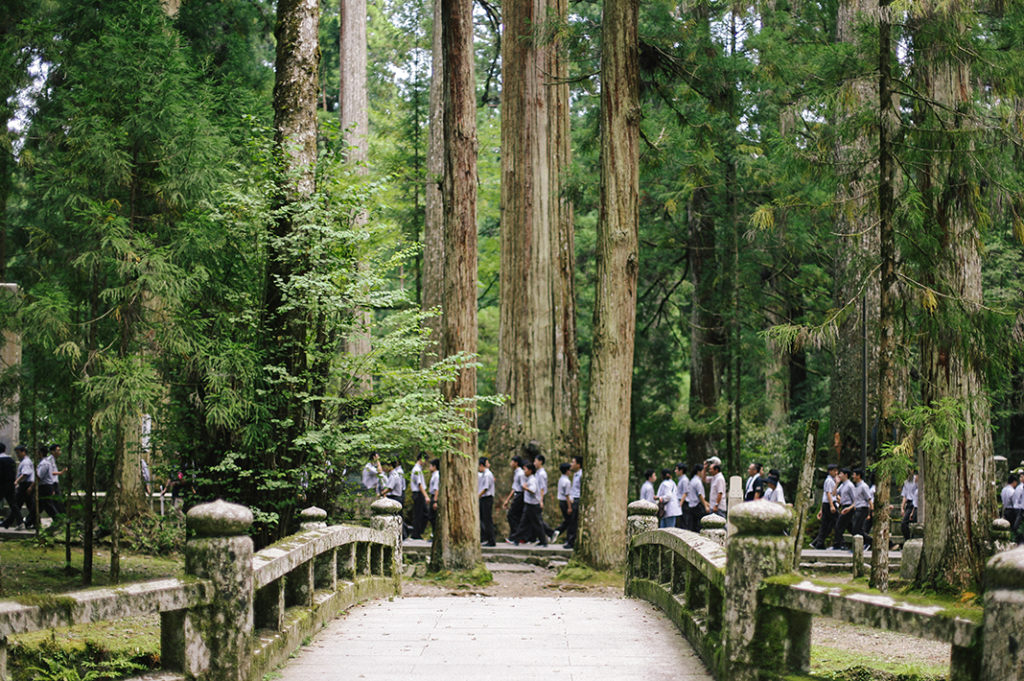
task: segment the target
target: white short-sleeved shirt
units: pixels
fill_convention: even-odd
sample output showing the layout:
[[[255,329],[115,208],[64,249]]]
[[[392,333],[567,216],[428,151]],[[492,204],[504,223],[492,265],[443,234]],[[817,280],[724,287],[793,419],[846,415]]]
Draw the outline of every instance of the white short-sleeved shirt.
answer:
[[[655,493],[653,485],[648,479],[641,485],[640,495],[640,499],[654,503],[655,501]]]
[[[858,509],[863,508],[868,508],[870,504],[870,491],[866,483],[862,481],[859,483],[854,483],[853,486],[852,500],[854,507]]]
[[[786,504],[786,499],[782,483],[780,482],[777,484],[774,497],[774,501],[782,504]]]
[[[54,472],[56,468],[54,459],[52,455],[48,455],[41,460],[37,468],[37,477],[40,485],[50,485],[54,484]]]
[[[684,503],[684,499],[688,493],[690,478],[684,474],[679,477],[677,481],[677,499],[679,500],[680,506]]]
[[[545,468],[541,468],[535,472],[538,482],[538,491],[540,496],[542,497],[546,494],[548,487],[548,475]]]
[[[439,470],[434,470],[436,471],[432,471],[430,480],[428,488],[428,493],[432,495],[439,490]]]
[[[842,508],[853,504],[854,498],[854,484],[849,479],[839,485],[838,489],[838,493],[840,497],[840,502]]]
[[[903,485],[901,492],[901,496],[910,504],[916,507],[917,505],[917,483],[912,480],[908,480]]]
[[[489,469],[485,469],[484,471],[478,474],[478,495],[482,492],[484,497],[490,496],[494,496],[494,478],[493,474]]]
[[[363,487],[367,489],[374,489],[378,488],[379,476],[376,465],[372,462],[368,462],[362,469],[361,479]]]
[[[512,490],[515,492],[523,492],[523,482],[525,478],[525,473],[521,467],[517,467],[514,473],[513,477]]]
[[[1014,506],[1015,508],[1024,510],[1024,484],[1018,484],[1013,498]]]
[[[572,483],[568,475],[562,474],[559,479],[556,492],[558,501],[566,501],[570,494]]]
[[[836,488],[836,480],[831,476],[827,475],[823,485],[822,504],[829,504],[829,496],[835,494]]]
[[[538,495],[538,482],[535,475],[527,476],[524,475],[523,485],[524,495],[524,503],[532,505],[539,505],[540,501],[540,497]]]
[[[579,499],[581,495],[582,475],[582,470],[574,472],[570,496],[574,501]]]
[[[717,510],[723,511],[727,511],[727,497],[725,477],[720,471],[712,478],[710,486],[710,497],[707,502],[714,508],[717,499]],[[718,494],[721,494],[721,499],[718,500]]]
[[[390,496],[396,496],[400,497],[404,495],[405,489],[405,482],[402,469],[399,467],[392,470],[388,476],[387,485]]]
[[[35,482],[35,468],[33,462],[29,456],[26,456],[19,460],[16,477],[20,477],[24,476],[22,482]]]
[[[705,492],[704,483],[698,475],[694,475],[690,479],[686,502],[687,506],[691,508],[695,507],[700,504],[700,497],[704,496]]]
[[[421,493],[422,489],[426,486],[421,464],[418,461],[413,467],[411,474],[410,485],[411,488],[414,493]]]
[[[772,489],[767,483],[764,488],[764,492],[760,500],[778,502],[778,493],[779,487],[777,483],[776,488]]]
[[[1003,509],[1015,509],[1014,498],[1016,492],[1016,488],[1007,483],[1001,490],[1001,501]]]
[[[665,502],[664,511],[665,517],[675,517],[681,515],[681,509],[677,494],[677,486],[674,480],[670,479],[666,479],[661,482],[656,495]]]

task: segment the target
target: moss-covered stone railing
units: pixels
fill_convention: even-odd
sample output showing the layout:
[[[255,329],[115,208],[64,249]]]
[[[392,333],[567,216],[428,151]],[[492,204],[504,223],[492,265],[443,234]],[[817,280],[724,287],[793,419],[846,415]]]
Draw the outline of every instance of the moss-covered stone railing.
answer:
[[[756,501],[734,506],[728,519],[735,531],[727,540],[724,554],[710,546],[706,530],[700,534],[656,528],[655,507],[642,501],[630,505],[626,594],[646,599],[662,608],[683,632],[719,680],[746,681],[804,673],[809,668],[812,618],[819,615],[882,629],[890,629],[951,645],[950,681],[1021,681],[1019,665],[1014,665],[1024,647],[1024,546],[997,554],[987,563],[983,613],[891,598],[887,596],[817,584],[791,573],[794,543],[784,534],[792,519],[790,510],[778,504]]]
[[[7,637],[54,627],[112,621],[126,617],[161,614],[161,662],[165,669],[179,674],[178,678],[211,681],[247,681],[260,678],[296,650],[303,640],[340,612],[357,601],[400,594],[401,530],[400,505],[386,498],[374,504],[373,528],[325,525],[326,513],[318,508],[304,510],[302,531],[255,554],[247,532],[254,518],[248,508],[220,501],[191,508],[185,520],[194,537],[185,544],[185,579],[161,579],[113,588],[94,589],[0,602],[0,681],[6,681]]]
[[[647,501],[636,501],[628,506],[629,549],[625,585],[626,595],[644,599],[656,605],[667,614],[688,639],[709,667],[717,667],[721,657],[722,602],[725,579],[726,554],[722,546],[714,539],[681,529],[657,529],[657,506]]]

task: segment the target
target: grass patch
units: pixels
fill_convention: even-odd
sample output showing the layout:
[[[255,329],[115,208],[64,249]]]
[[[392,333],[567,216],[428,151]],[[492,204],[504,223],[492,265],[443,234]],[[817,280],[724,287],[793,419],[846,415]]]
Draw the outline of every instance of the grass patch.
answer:
[[[572,559],[566,566],[560,569],[556,577],[556,581],[593,586],[604,586],[624,588],[624,574],[616,571],[598,571]]]
[[[485,566],[479,565],[471,570],[461,571],[441,571],[428,576],[429,581],[452,588],[465,589],[487,586],[493,582],[493,575]]]
[[[811,654],[811,672],[817,678],[829,681],[938,681],[946,679],[948,675],[948,666],[917,663],[892,662],[867,653],[819,645],[812,645]]]
[[[3,573],[0,597],[21,600],[25,597],[35,598],[42,594],[49,594],[82,589],[80,579],[83,556],[81,547],[72,547],[72,558],[70,567],[65,565],[65,554],[63,546],[40,546],[33,540],[0,541],[0,563]],[[183,561],[174,558],[121,554],[121,582],[125,583],[177,576],[183,576]],[[93,586],[109,586],[109,550],[94,550]]]

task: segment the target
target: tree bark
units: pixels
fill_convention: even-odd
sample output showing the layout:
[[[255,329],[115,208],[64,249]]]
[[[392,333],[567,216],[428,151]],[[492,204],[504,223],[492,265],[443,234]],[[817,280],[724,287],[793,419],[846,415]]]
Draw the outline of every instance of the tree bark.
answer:
[[[839,177],[835,216],[838,238],[834,261],[834,300],[837,309],[847,306],[848,312],[841,318],[834,354],[830,393],[831,440],[840,444],[836,459],[842,466],[861,466],[863,453],[869,455],[871,436],[877,416],[878,355],[872,331],[865,336],[865,324],[870,331],[878,327],[879,279],[874,269],[878,259],[878,227],[874,191],[877,160],[872,157],[873,133],[868,127],[845,130],[835,151]],[[837,38],[839,42],[853,44],[858,43],[858,24],[875,19],[879,0],[842,0],[838,5]],[[856,78],[846,84],[839,118],[855,121],[860,113],[878,100],[877,89],[868,78]],[[864,405],[865,393],[868,407],[865,420]],[[850,122],[844,122],[840,127],[849,128]]]
[[[367,175],[369,121],[368,116],[367,72],[367,13],[366,0],[339,0],[339,122],[345,146],[345,157],[357,176]],[[344,341],[345,352],[356,357],[364,357],[370,354],[371,346],[370,325],[372,317],[369,311],[362,309],[353,310],[355,329]],[[366,225],[368,218],[366,209],[360,205],[351,217],[352,229],[358,231]],[[351,392],[362,393],[371,390],[371,377],[365,374],[356,376]],[[360,262],[356,265],[361,268],[366,266]]]
[[[444,277],[444,211],[442,199],[442,187],[444,171],[444,77],[442,39],[442,0],[433,0],[433,36],[430,85],[429,90],[429,132],[426,165],[425,208],[421,278],[421,310],[426,311],[441,307]],[[421,366],[431,366],[440,352],[441,316],[436,316],[425,320],[425,326],[431,329],[431,343],[425,348],[421,358]]]
[[[603,6],[601,76],[601,186],[597,241],[597,273],[592,360],[586,431],[586,479],[583,485],[577,555],[587,564],[600,570],[620,567],[625,559],[625,536],[629,449],[629,420],[634,347],[638,262],[639,125],[640,119],[638,65],[638,0],[607,0]]]
[[[994,473],[989,398],[979,360],[967,350],[969,344],[964,337],[982,305],[980,235],[971,209],[975,183],[967,174],[971,152],[967,113],[972,95],[968,52],[951,43],[966,34],[967,14],[973,14],[973,3],[965,2],[955,6],[931,1],[922,4],[914,37],[914,66],[922,90],[933,103],[923,117],[943,116],[941,131],[926,137],[935,146],[928,165],[922,169],[919,181],[929,215],[925,222],[935,230],[933,236],[938,246],[930,270],[936,294],[936,323],[921,337],[922,400],[931,407],[950,397],[962,406],[963,425],[945,452],[925,454],[921,472],[921,490],[927,499],[928,510],[919,580],[923,585],[964,590],[981,583],[990,521],[995,515],[995,501],[990,486]]]
[[[570,161],[567,67],[554,23],[566,20],[566,0],[508,0],[503,6],[504,36],[502,43],[502,177],[499,353],[496,382],[497,392],[510,398],[497,409],[488,433],[490,452],[501,461],[519,452],[521,446],[532,440],[540,442],[550,455],[564,461],[579,453],[581,445],[575,324],[572,205],[561,193],[561,178]]]
[[[318,38],[319,0],[279,0],[277,4],[275,78],[273,97],[275,134],[279,179],[279,209],[268,251],[264,316],[266,361],[269,365],[281,367],[292,379],[306,380],[306,354],[304,345],[308,321],[300,311],[285,307],[286,288],[290,279],[301,272],[303,266],[282,242],[295,231],[295,221],[301,203],[313,195],[315,188],[318,74],[320,56]],[[272,411],[276,425],[271,443],[266,449],[265,467],[271,471],[278,467],[278,452],[290,448],[304,421],[304,407],[301,401],[282,393]]]
[[[442,344],[444,356],[477,352],[477,233],[476,229],[477,155],[472,0],[442,0],[443,49],[446,78],[444,104],[445,155],[444,160],[444,278]],[[443,384],[444,397],[450,401],[465,401],[462,407],[466,419],[467,433],[455,445],[456,451],[446,451],[440,458],[441,485],[438,503],[438,536],[434,539],[432,561],[435,569],[469,569],[481,562],[477,495],[477,456],[476,411],[472,399],[476,393],[476,370],[472,366],[460,369],[456,380]]]

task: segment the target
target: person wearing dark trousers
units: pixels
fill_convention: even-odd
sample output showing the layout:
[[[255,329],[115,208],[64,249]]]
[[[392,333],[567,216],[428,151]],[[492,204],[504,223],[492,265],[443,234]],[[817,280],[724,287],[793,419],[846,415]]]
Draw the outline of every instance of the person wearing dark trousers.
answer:
[[[547,537],[544,531],[541,516],[540,493],[538,481],[535,474],[536,468],[533,463],[525,463],[525,476],[523,482],[523,500],[524,504],[523,513],[524,534],[528,537],[533,536],[538,537],[538,542],[541,547],[547,546]]]
[[[25,505],[28,509],[28,513],[24,520],[25,528],[32,528],[35,524],[35,514],[33,498],[33,493],[35,485],[35,467],[32,459],[28,456],[27,449],[24,445],[18,445],[14,450],[19,459],[16,471],[15,486],[15,498],[13,507],[2,525],[6,528],[16,527],[22,523],[21,507]]]
[[[17,477],[17,464],[13,458],[6,452],[6,445],[0,442],[0,501],[5,502],[8,510],[7,515],[10,515],[14,508],[15,504],[15,481]]]
[[[1010,523],[1011,527],[1015,527],[1020,510],[1015,507],[1014,498],[1016,490],[1020,483],[1020,476],[1015,473],[1010,473],[1004,486],[1001,491],[1002,517]]]
[[[543,515],[544,501],[548,488],[548,475],[545,467],[546,457],[541,453],[539,453],[539,444],[531,441],[531,445],[535,445],[538,452],[535,454],[533,459],[536,471],[535,475],[537,479],[540,500],[541,512],[541,524],[543,532],[548,539],[553,539],[555,532],[546,522]]]
[[[63,505],[59,498],[58,476],[66,472],[57,468],[57,458],[60,453],[60,446],[55,444],[50,446],[48,455],[45,447],[39,447],[40,456],[43,457],[37,466],[36,476],[37,486],[37,492],[39,499],[39,513],[46,512],[54,521],[62,517],[64,512]]]
[[[430,500],[429,509],[429,520],[432,530],[432,536],[436,536],[437,505],[438,501],[440,479],[439,472],[440,460],[435,458],[431,460],[429,466],[431,475],[428,486],[428,492]]]
[[[837,550],[845,549],[846,547],[843,542],[844,533],[851,528],[853,517],[853,499],[854,485],[849,479],[850,471],[846,468],[839,470],[838,477],[837,496],[840,509],[836,519],[834,540],[831,548]]]
[[[404,472],[398,460],[396,459],[390,459],[385,463],[383,467],[387,477],[381,495],[399,503],[404,508],[404,496],[406,484],[404,477]],[[412,527],[404,522],[404,514],[400,510],[399,517],[403,518],[403,539],[408,538]]]
[[[410,488],[413,500],[412,527],[410,538],[415,539],[422,539],[422,533],[428,524],[430,499],[426,480],[423,469],[427,462],[427,454],[421,452],[412,469],[410,480]]]
[[[709,512],[709,507],[705,495],[706,466],[694,465],[690,478],[689,488],[686,498],[687,510],[686,508],[688,529],[695,532],[700,532],[700,519]]]
[[[507,543],[516,544],[519,539],[518,532],[522,521],[523,509],[523,485],[524,475],[521,456],[516,455],[509,460],[513,475],[512,487],[508,495],[503,501],[502,506],[507,509],[506,518],[509,529],[509,535],[506,539]]]
[[[812,548],[819,549],[824,549],[830,535],[835,526],[837,512],[836,497],[838,465],[829,463],[827,475],[824,481],[821,502],[821,508],[817,515],[820,522],[819,530],[815,538],[811,543]]]
[[[566,541],[562,548],[572,549],[577,538],[580,503],[582,484],[582,478],[583,456],[574,454],[570,463],[570,471],[572,475],[572,482],[568,502],[569,521],[566,531]]]
[[[901,492],[901,531],[904,542],[910,538],[910,524],[917,521],[918,474],[915,470],[908,478],[903,485]]]
[[[1015,521],[1011,526],[1011,537],[1015,537],[1017,545],[1024,545],[1024,472],[1018,472],[1019,480],[1013,498],[1014,507],[1017,512]]]
[[[853,503],[854,507],[851,534],[864,537],[864,549],[868,548],[870,544],[870,536],[867,523],[872,510],[872,502],[870,489],[863,479],[863,470],[857,469],[852,472],[854,489],[853,494]]]
[[[567,530],[570,519],[569,506],[569,497],[572,485],[571,477],[569,476],[570,466],[569,462],[564,462],[559,465],[560,476],[556,488],[556,496],[559,506],[562,518],[562,522],[555,530],[553,540],[557,538],[560,534],[564,534]]]
[[[495,530],[493,520],[494,492],[495,492],[494,477],[489,468],[489,461],[487,457],[480,457],[478,461],[478,491],[481,539],[484,546],[495,546]]]

